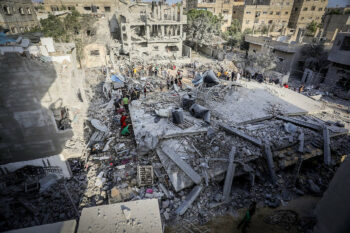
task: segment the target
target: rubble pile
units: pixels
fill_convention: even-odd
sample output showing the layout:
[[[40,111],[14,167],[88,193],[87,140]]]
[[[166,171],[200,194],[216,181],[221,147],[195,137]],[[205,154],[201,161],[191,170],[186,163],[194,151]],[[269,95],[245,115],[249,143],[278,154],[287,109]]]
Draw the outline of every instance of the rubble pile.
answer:
[[[69,160],[73,176],[70,180],[59,180],[34,198],[24,197],[26,205],[19,201],[18,208],[1,207],[6,220],[2,222],[2,229],[12,226],[24,227],[76,218],[84,207],[88,207],[136,200],[158,198],[162,219],[168,224],[181,224],[186,221],[204,224],[213,218],[234,210],[248,207],[252,201],[257,202],[259,207],[267,206],[274,208],[286,204],[294,198],[305,194],[321,195],[326,189],[344,153],[350,150],[345,142],[349,142],[348,132],[340,122],[325,122],[310,115],[301,115],[294,116],[282,115],[277,106],[265,111],[271,114],[266,117],[233,124],[221,114],[210,107],[213,102],[220,103],[243,86],[238,82],[221,82],[210,87],[203,85],[193,88],[162,91],[158,91],[164,80],[158,77],[145,75],[133,78],[120,70],[113,72],[119,77],[123,76],[122,84],[115,85],[110,79],[111,70],[86,70],[85,97],[90,104],[86,115],[84,129],[86,146],[80,159]],[[119,107],[117,101],[134,91],[139,94],[123,108]],[[121,117],[124,113],[128,116],[125,120],[130,127],[130,135],[122,135]],[[24,220],[19,223],[11,223],[11,211],[22,214]],[[203,110],[203,116],[195,114],[195,106]],[[14,197],[15,202],[7,204],[17,206],[18,198]],[[146,87],[147,93],[141,94]],[[211,67],[202,67],[204,71]]]

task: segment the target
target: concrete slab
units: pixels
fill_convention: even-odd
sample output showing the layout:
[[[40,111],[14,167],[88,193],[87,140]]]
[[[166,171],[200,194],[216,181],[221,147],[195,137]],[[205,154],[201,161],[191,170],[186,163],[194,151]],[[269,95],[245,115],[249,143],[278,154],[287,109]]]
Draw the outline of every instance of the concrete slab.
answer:
[[[241,80],[240,82],[243,86],[229,92],[226,96],[223,102],[219,102],[211,100],[206,102],[206,106],[224,119],[228,119],[235,124],[259,118],[267,117],[277,111],[284,114],[309,113],[316,113],[326,109],[323,104],[303,95],[291,90],[274,85],[262,84],[254,82],[248,82]]]
[[[146,200],[133,201],[107,205],[85,208],[82,211],[79,223],[78,233],[97,232],[101,233],[120,232],[136,233],[141,232],[158,233],[162,233],[162,227],[158,201],[157,199],[144,199]]]
[[[49,224],[42,225],[26,228],[18,229],[5,232],[3,233],[36,233],[40,232],[55,233],[74,233],[76,228],[76,220],[68,220],[70,221],[66,221]]]

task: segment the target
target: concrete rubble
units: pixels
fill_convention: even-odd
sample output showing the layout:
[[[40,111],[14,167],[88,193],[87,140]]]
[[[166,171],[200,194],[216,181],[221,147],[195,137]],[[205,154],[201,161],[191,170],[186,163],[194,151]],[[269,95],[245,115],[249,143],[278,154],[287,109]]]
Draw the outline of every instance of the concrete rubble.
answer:
[[[256,82],[245,79],[234,81],[215,75],[222,70],[238,71],[237,64],[231,61],[213,62],[208,63],[171,60],[163,59],[160,63],[140,58],[141,51],[132,51],[131,42],[143,41],[158,18],[162,29],[154,29],[153,35],[160,40],[164,40],[164,8],[160,5],[154,5],[158,10],[146,11],[145,19],[141,17],[135,22],[120,24],[129,28],[140,21],[150,20],[144,29],[133,29],[123,42],[123,47],[134,59],[119,54],[116,47],[110,49],[110,62],[107,66],[84,68],[81,92],[88,106],[81,108],[79,130],[71,116],[62,114],[66,120],[57,119],[63,129],[71,127],[76,134],[72,146],[79,147],[80,156],[67,159],[72,175],[69,179],[54,175],[55,171],[34,166],[29,166],[25,169],[9,172],[1,168],[0,193],[4,201],[0,201],[0,229],[8,230],[17,227],[27,227],[80,218],[78,232],[163,232],[162,223],[178,225],[187,222],[205,223],[217,216],[247,207],[254,201],[260,206],[275,208],[303,195],[322,195],[344,156],[349,154],[349,140],[350,116],[342,116],[344,121],[335,121],[334,111],[322,102],[274,84]],[[182,6],[178,14],[169,6],[169,16],[179,30],[180,35],[174,35],[170,32],[169,37],[176,37],[175,46],[182,46]],[[45,38],[35,58],[45,62],[53,59],[48,54],[53,48],[51,39]],[[136,2],[133,6],[125,5],[126,12],[119,12],[120,22],[123,16],[129,16],[130,8],[137,7]],[[196,75],[201,78],[201,82],[192,83]],[[67,63],[57,58],[56,64]],[[130,134],[122,134],[126,126]],[[175,78],[180,84],[169,83]],[[56,113],[66,113],[60,107]],[[144,4],[137,9],[148,9]],[[181,56],[177,50],[175,58]],[[128,98],[126,104],[122,97]],[[189,231],[181,227],[182,232]]]

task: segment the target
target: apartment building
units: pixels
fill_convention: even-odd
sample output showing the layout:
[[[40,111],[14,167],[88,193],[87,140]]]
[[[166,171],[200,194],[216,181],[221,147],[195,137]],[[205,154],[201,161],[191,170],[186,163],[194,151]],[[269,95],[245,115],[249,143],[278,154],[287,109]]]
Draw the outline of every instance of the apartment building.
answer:
[[[308,24],[310,24],[313,20],[317,23],[321,23],[322,19],[323,16],[326,10],[326,8],[328,4],[328,0],[295,0],[294,3],[293,8],[289,22],[289,27],[296,29],[297,28],[306,28]]]
[[[268,29],[270,31],[281,31],[282,29],[287,27],[288,23],[291,13],[293,4],[293,0],[247,0],[245,5],[239,6],[233,6],[232,20],[236,19],[241,22],[241,30],[244,31],[245,29],[260,30],[264,28]]]
[[[12,34],[23,33],[38,25],[39,24],[31,0],[0,0],[0,25],[3,29],[8,30],[8,33]]]
[[[223,18],[222,28],[222,31],[226,31],[227,28],[231,25],[232,19],[232,10],[234,6],[243,6],[244,4],[244,0],[187,0],[186,3],[186,9],[189,10],[193,9],[206,10],[211,12],[215,15],[224,17]]]
[[[71,10],[76,9],[79,13],[83,14],[96,13],[104,13],[115,12],[119,5],[119,0],[58,0],[43,0],[45,9],[47,12],[51,12],[63,10],[68,9],[66,10]]]

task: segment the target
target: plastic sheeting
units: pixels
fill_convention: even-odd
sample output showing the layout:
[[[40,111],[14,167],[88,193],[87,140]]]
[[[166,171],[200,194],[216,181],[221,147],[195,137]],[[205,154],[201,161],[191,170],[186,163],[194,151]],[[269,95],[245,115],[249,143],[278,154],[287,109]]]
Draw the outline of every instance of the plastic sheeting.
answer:
[[[111,76],[111,80],[114,82],[120,82],[121,83],[125,81],[125,79],[122,75],[118,75],[112,74]]]
[[[206,71],[203,75],[203,82],[207,83],[208,84],[216,85],[220,83],[219,79],[218,79],[213,71],[214,70],[210,70]]]
[[[209,109],[206,108],[202,106],[197,104],[193,104],[190,108],[190,114],[197,118],[202,118],[206,123],[210,123],[210,113]]]
[[[203,78],[201,74],[197,73],[195,76],[195,77],[192,81],[192,82],[194,85],[195,86],[196,86],[203,82]]]

